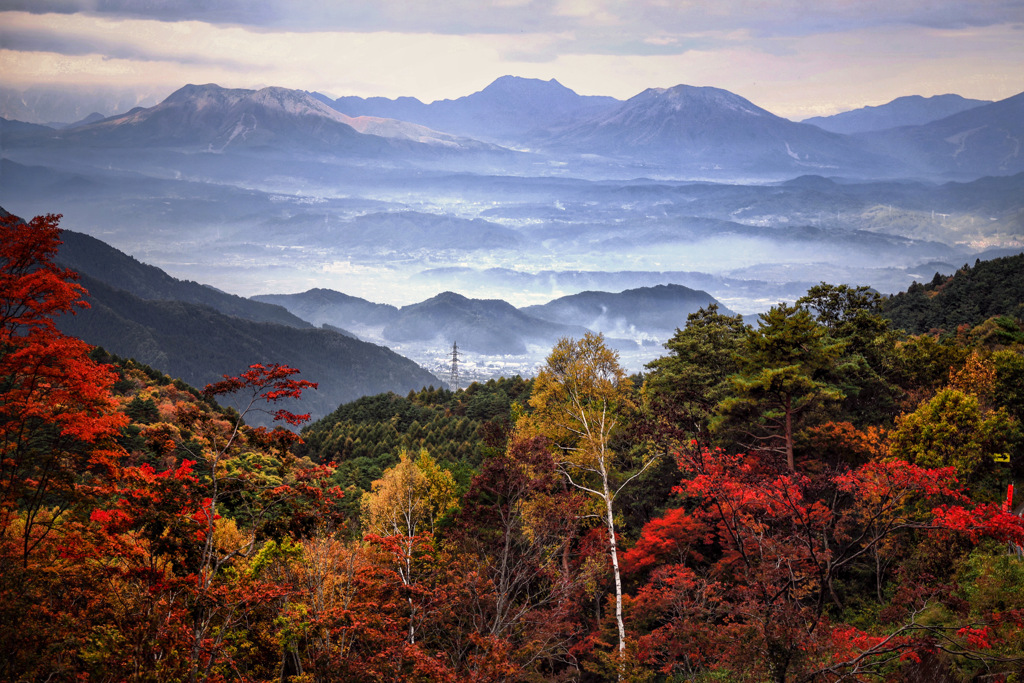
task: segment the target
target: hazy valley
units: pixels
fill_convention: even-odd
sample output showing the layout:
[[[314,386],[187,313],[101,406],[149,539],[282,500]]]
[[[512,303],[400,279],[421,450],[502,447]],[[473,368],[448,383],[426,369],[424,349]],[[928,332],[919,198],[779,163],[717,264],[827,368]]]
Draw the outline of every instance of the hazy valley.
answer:
[[[338,98],[282,88],[251,91],[188,85],[154,106],[61,128],[3,119],[0,205],[20,216],[62,212],[64,228],[87,233],[175,277],[279,303],[310,324],[329,324],[363,340],[388,346],[440,376],[453,342],[459,342],[468,378],[531,372],[558,336],[595,328],[610,337],[630,369],[639,371],[690,309],[658,301],[653,288],[667,284],[695,290],[737,313],[754,314],[798,297],[818,281],[864,284],[890,294],[972,261],[1019,252],[1024,244],[1024,95],[997,102],[913,98],[817,121],[822,127],[784,120],[725,90],[685,87],[646,90],[627,101],[578,95],[557,83],[505,77],[477,94],[428,104],[413,100]],[[303,310],[297,293],[325,289],[381,305],[377,318],[347,317],[323,304],[315,316]],[[646,304],[663,307],[660,320],[633,314],[639,303],[616,315],[610,293],[642,289]],[[548,313],[558,299],[588,291],[607,292],[588,314]]]

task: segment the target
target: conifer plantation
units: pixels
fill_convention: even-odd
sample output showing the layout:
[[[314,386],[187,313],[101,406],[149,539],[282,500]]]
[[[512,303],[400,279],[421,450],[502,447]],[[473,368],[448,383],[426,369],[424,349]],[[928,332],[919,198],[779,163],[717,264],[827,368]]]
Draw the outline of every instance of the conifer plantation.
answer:
[[[536,378],[495,379],[454,392],[440,388],[364,397],[313,423],[293,408],[315,391],[317,378],[269,359],[259,365],[223,369],[224,380],[200,389],[61,333],[54,321],[86,305],[76,273],[55,265],[60,216],[0,222],[0,680],[135,682],[619,681],[656,682],[1016,681],[1024,671],[1024,526],[1014,488],[1024,477],[1024,335],[1020,297],[1010,291],[1024,270],[1019,259],[976,265],[886,300],[865,287],[820,283],[793,304],[779,303],[750,324],[711,305],[688,317],[644,372],[630,377],[600,334],[556,344]]]

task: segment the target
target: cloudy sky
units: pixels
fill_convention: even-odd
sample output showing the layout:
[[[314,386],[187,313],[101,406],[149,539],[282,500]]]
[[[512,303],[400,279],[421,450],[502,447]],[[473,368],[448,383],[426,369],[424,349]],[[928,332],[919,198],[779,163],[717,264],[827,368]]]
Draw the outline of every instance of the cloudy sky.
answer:
[[[414,96],[426,101],[469,95],[504,74],[556,80],[580,93],[628,98],[648,87],[668,87],[682,83],[726,88],[776,113],[796,119],[882,103],[902,95],[955,93],[979,99],[1001,99],[1024,91],[1024,0],[489,0],[0,0],[0,86],[18,88],[44,84],[134,89],[160,98],[186,83],[216,83],[228,87],[282,86],[320,91],[331,95]]]

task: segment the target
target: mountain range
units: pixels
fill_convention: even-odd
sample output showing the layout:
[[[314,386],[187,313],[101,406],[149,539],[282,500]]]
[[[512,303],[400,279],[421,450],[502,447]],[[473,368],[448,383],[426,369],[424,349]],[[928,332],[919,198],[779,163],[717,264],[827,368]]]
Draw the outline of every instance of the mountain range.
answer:
[[[566,129],[555,133],[544,143],[547,148],[570,151],[581,154],[594,153],[621,158],[640,158],[672,168],[694,168],[706,171],[732,171],[737,173],[810,172],[857,171],[880,167],[887,159],[866,152],[850,139],[806,124],[799,124],[777,116],[730,92],[717,88],[680,85],[672,88],[654,88],[646,90],[618,106],[595,117],[582,120]]]
[[[963,262],[1019,249],[1024,229],[1024,164],[1015,141],[1024,138],[1024,94],[991,104],[936,98],[894,102],[863,115],[900,126],[847,134],[786,120],[727,90],[683,85],[645,90],[628,100],[582,96],[554,81],[503,77],[476,94],[427,104],[411,99],[336,98],[282,87],[237,90],[211,84],[185,86],[158,103],[99,119],[85,113],[68,127],[0,120],[0,203],[22,215],[62,213],[63,225],[138,258],[97,272],[101,259],[81,236],[76,266],[109,287],[147,301],[173,301],[256,323],[384,345],[442,377],[445,355],[453,342],[482,361],[481,377],[530,373],[557,337],[596,328],[606,333],[632,369],[639,369],[693,309],[682,289],[648,290],[659,285],[687,287],[742,314],[754,314],[781,300],[793,300],[818,281],[869,285],[884,293],[900,291],[924,273],[950,272]],[[272,308],[225,292],[248,295],[307,292]],[[162,279],[145,270],[144,262],[163,269]],[[161,345],[152,336],[138,348],[153,349]],[[948,107],[977,105],[952,114]]]
[[[917,168],[942,168],[951,174],[962,177],[1000,176],[1024,172],[1024,149],[1021,142],[1024,138],[1024,92],[1006,99],[972,108],[926,124],[859,134],[856,137],[878,152],[884,151],[900,158]]]
[[[544,136],[547,131],[567,126],[579,120],[603,114],[620,105],[621,101],[611,97],[599,96],[581,96],[553,79],[547,81],[503,75],[481,91],[454,100],[446,99],[426,104],[415,98],[405,97],[394,99],[379,98],[341,97],[334,100],[318,95],[332,107],[349,116],[374,116],[413,122],[455,134],[515,146],[523,145],[525,141]]]
[[[321,288],[295,294],[256,295],[254,301],[283,306],[296,315],[316,324],[349,330],[365,339],[423,353],[424,346],[439,350],[456,343],[465,351],[484,356],[529,355],[539,360],[561,337],[580,337],[588,331],[604,333],[612,346],[626,350],[647,343],[657,344],[666,340],[685,322],[687,315],[718,301],[708,293],[679,285],[660,285],[632,289],[618,293],[590,291],[558,298],[545,304],[517,308],[502,300],[474,299],[452,292],[443,292],[422,302],[401,307],[375,304],[360,298]]]
[[[333,154],[377,157],[391,153],[413,153],[429,148],[453,148],[476,151],[493,149],[489,145],[439,132],[411,123],[365,116],[354,118],[342,114],[306,92],[271,86],[260,90],[230,89],[208,84],[184,86],[153,107],[135,108],[124,114],[64,129],[54,138],[69,144],[124,146],[141,145],[222,152],[228,149],[317,152],[327,149]]]
[[[615,294],[590,290],[556,299],[546,304],[523,307],[522,312],[550,321],[558,321],[600,331],[612,338],[630,338],[645,337],[663,342],[670,338],[678,328],[684,327],[688,315],[713,303],[719,305],[720,312],[729,315],[734,314],[705,291],[692,289],[678,284],[667,284],[629,289]]]
[[[807,172],[858,177],[949,176],[968,178],[1024,171],[1024,160],[1015,142],[1024,134],[1024,98],[1018,96],[987,105],[950,97],[896,101],[875,112],[851,113],[821,125],[837,128],[845,121],[871,119],[875,124],[846,125],[846,130],[874,129],[850,136],[778,117],[735,94],[718,88],[686,86],[648,89],[624,102],[606,97],[580,96],[555,81],[502,77],[483,90],[461,98],[425,104],[414,99],[336,98],[277,86],[255,90],[227,89],[212,84],[184,86],[157,105],[56,131],[27,129],[4,123],[5,147],[15,150],[36,147],[80,154],[137,148],[215,153],[238,152],[332,159],[349,163],[406,164],[450,170],[476,168],[484,160],[535,172],[571,166],[586,174],[648,171],[713,177],[784,177]],[[881,131],[875,130],[885,120],[903,125]],[[943,117],[948,111],[972,107]]]

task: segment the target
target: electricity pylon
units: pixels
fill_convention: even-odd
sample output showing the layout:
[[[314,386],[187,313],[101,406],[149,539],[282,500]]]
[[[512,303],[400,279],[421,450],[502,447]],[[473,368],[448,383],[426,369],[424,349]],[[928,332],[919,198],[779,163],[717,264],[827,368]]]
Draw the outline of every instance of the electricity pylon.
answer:
[[[450,355],[451,363],[449,377],[449,387],[452,392],[457,392],[459,389],[459,377],[458,362],[459,354],[457,346],[457,342],[453,342],[452,350]]]

